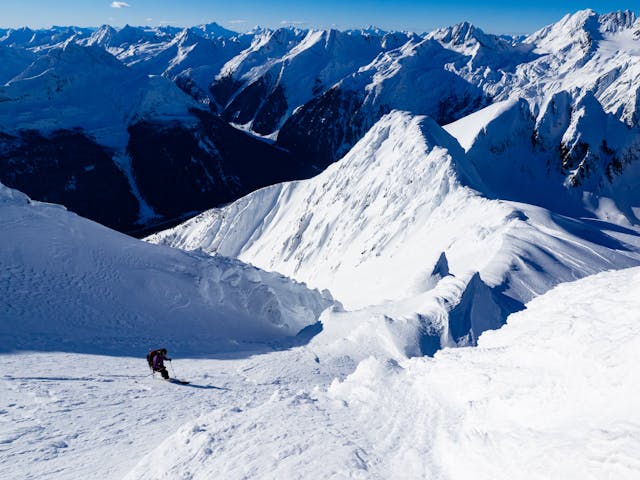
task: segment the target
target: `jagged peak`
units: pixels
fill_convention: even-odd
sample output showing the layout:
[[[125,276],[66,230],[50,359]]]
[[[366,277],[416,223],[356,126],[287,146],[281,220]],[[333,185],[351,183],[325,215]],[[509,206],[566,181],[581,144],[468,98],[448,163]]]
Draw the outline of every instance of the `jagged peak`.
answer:
[[[173,43],[184,45],[185,44],[193,44],[205,38],[194,32],[192,28],[183,28],[180,32],[176,34],[172,42]]]
[[[624,10],[622,11],[617,11],[602,15],[599,17],[600,27],[600,31],[604,33],[613,33],[628,29],[633,27],[638,18],[635,13],[630,10]]]
[[[443,278],[450,275],[449,264],[445,252],[442,252],[439,257],[432,271],[431,276],[436,277]]]
[[[463,22],[447,27],[436,30],[427,35],[427,38],[435,39],[443,43],[454,45],[463,45],[473,40],[477,41],[486,36],[486,34],[479,28],[467,21],[463,21]]]

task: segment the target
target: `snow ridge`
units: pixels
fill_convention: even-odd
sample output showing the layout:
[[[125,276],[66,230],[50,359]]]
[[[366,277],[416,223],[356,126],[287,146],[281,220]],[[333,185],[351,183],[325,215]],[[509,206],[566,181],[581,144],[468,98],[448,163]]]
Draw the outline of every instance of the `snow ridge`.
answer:
[[[640,259],[637,249],[640,238],[633,229],[618,237],[615,226],[573,219],[533,205],[491,199],[513,175],[507,168],[505,177],[497,176],[490,161],[482,165],[475,153],[495,150],[481,146],[484,141],[493,142],[499,135],[477,136],[466,154],[457,141],[428,117],[415,117],[403,112],[393,112],[379,121],[344,158],[311,180],[275,185],[249,195],[227,207],[211,210],[175,228],[148,238],[151,242],[236,257],[265,269],[277,271],[317,288],[328,289],[350,311],[326,313],[322,323],[345,322],[352,310],[362,324],[398,324],[397,340],[402,345],[394,355],[420,355],[446,345],[474,344],[484,329],[500,327],[509,313],[522,309],[523,304],[563,281],[567,281],[611,268],[637,265]],[[507,136],[515,117],[533,120],[527,101],[503,105],[478,119],[492,118],[485,128],[497,130]],[[544,173],[538,181],[541,186],[550,186]],[[376,341],[365,334],[369,352]],[[489,198],[480,192],[495,192]]]

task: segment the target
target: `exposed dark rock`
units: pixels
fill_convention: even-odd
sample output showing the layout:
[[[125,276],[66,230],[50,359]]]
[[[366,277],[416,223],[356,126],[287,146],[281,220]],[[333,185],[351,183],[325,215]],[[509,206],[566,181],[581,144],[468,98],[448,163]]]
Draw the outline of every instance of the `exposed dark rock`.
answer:
[[[60,130],[46,136],[34,131],[23,131],[16,135],[0,134],[0,181],[6,185],[24,192],[35,200],[58,203],[79,214],[116,229],[125,230],[131,227],[138,218],[139,205],[132,193],[126,177],[116,166],[112,159],[112,152],[100,145],[80,131]]]
[[[277,130],[284,115],[286,114],[288,105],[283,87],[279,84],[269,95],[256,114],[252,127],[253,131],[263,135],[267,135],[272,133]]]
[[[214,103],[209,103],[209,100],[207,93],[202,90],[192,79],[187,76],[183,75],[184,76],[178,76],[174,81],[176,85],[183,91],[192,97],[196,100],[203,103],[208,103],[214,112],[216,111],[216,107]]]
[[[233,201],[254,190],[278,182],[306,178],[314,174],[310,168],[295,160],[289,152],[234,128],[206,111],[194,110],[194,122],[188,126],[178,122],[139,122],[129,128],[130,138],[126,152],[131,160],[131,172],[138,192],[158,216],[143,226],[139,222],[140,207],[127,177],[114,161],[114,152],[96,142],[81,130],[61,130],[47,136],[35,131],[23,131],[16,135],[0,134],[0,182],[24,192],[33,199],[61,204],[81,215],[118,230],[138,236],[168,227],[192,214]]]
[[[285,123],[280,130],[277,140],[278,144],[292,151],[298,156],[311,162],[317,171],[322,171],[329,165],[339,159],[362,137],[371,126],[389,110],[383,108],[373,116],[362,110],[362,98],[358,93],[334,87],[313,99],[295,112]]]
[[[223,118],[228,121],[239,124],[244,124],[250,122],[254,117],[267,96],[270,85],[267,76],[263,76],[243,89],[231,102],[224,111]]]
[[[235,92],[242,86],[242,82],[237,81],[230,75],[228,75],[216,80],[210,85],[209,90],[214,100],[221,109],[222,111]]]
[[[294,160],[288,152],[253,137],[228,125],[216,116],[201,111],[195,112],[201,120],[197,127],[187,127],[179,123],[167,124],[141,122],[129,127],[130,138],[128,153],[132,159],[132,169],[139,188],[152,208],[166,219],[182,216],[225,204],[259,188],[282,181],[308,177],[309,170]]]

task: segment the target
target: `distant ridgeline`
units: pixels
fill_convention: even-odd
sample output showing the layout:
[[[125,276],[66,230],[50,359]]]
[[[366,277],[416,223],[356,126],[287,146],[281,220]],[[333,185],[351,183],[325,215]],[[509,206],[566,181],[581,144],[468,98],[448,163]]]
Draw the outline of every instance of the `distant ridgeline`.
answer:
[[[491,35],[466,22],[424,34],[362,30],[257,29],[240,35],[213,24],[184,29],[169,27],[80,28],[56,27],[47,30],[13,29],[0,32],[0,182],[23,191],[35,199],[63,204],[73,211],[118,230],[139,235],[161,228],[209,208],[224,205],[264,186],[288,180],[310,178],[344,156],[378,120],[394,109],[429,116],[444,126],[491,105],[508,105],[490,126],[462,146],[480,172],[497,158],[503,176],[550,177],[554,186],[553,195],[583,197],[582,192],[620,192],[616,181],[626,171],[638,169],[640,106],[640,23],[630,11],[601,15],[585,9],[524,38]],[[504,192],[506,183],[493,176],[483,183],[491,195],[537,202],[534,197],[518,198],[520,189]],[[633,208],[620,209],[631,222],[636,217]],[[515,166],[511,158],[532,160]]]

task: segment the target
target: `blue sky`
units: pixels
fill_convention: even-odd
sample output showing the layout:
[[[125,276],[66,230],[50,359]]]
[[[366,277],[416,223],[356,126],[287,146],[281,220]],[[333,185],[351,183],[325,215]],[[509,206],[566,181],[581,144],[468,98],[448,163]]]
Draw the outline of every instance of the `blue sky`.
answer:
[[[245,31],[256,25],[275,27],[286,25],[299,25],[306,28],[356,28],[374,24],[384,29],[409,30],[422,32],[468,20],[491,33],[529,33],[558,20],[565,14],[589,7],[600,13],[628,9],[638,12],[637,0],[607,1],[537,0],[512,1],[486,0],[481,2],[466,0],[336,0],[297,1],[287,0],[124,0],[120,1],[104,0],[0,0],[0,25],[5,27],[28,26],[39,28],[57,25],[97,26],[107,23],[114,25],[155,25],[167,23],[185,26],[215,21],[225,27],[238,31]]]

